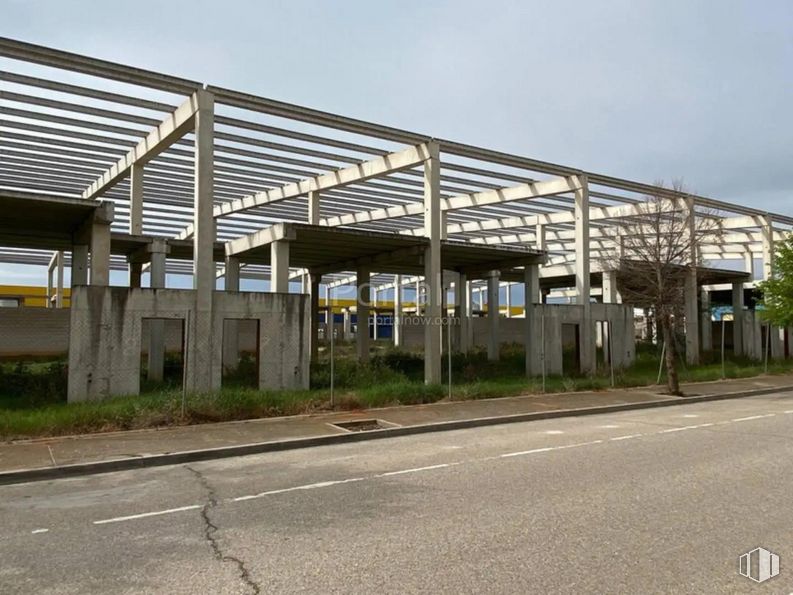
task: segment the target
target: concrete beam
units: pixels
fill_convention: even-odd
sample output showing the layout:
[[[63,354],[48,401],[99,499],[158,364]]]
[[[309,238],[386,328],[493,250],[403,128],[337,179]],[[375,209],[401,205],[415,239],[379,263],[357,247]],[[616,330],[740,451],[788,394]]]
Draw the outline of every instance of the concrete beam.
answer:
[[[177,140],[193,129],[195,115],[199,109],[200,95],[205,91],[197,91],[180,106],[144,139],[123,157],[114,164],[84,191],[82,195],[83,199],[93,199],[97,198],[126,176],[134,164],[143,164],[152,159],[165,150]]]

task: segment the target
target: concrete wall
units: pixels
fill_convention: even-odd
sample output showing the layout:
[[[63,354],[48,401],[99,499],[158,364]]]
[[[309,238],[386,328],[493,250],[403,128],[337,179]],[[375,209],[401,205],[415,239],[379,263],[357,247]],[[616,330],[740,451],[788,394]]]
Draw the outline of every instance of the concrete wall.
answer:
[[[211,336],[196,336],[192,330],[196,328],[195,291],[170,289],[134,289],[94,286],[79,286],[74,289],[72,297],[69,356],[69,401],[104,398],[108,396],[138,394],[140,387],[140,355],[142,351],[143,318],[183,320],[187,335],[186,376],[194,372],[193,353],[197,346],[210,349],[212,387],[219,388],[222,374],[223,328],[225,319],[257,319],[260,327],[259,362],[259,385],[260,389],[307,388],[309,381],[309,354],[308,297],[300,294],[213,292]]]
[[[574,342],[574,329],[568,325],[582,325],[584,313],[583,306],[558,304],[538,304],[532,308],[534,336],[532,341],[533,369],[541,370],[543,353],[545,358],[545,366],[547,374],[562,374],[563,348]],[[590,304],[590,323],[592,327],[590,353],[594,354],[596,337],[595,326],[596,321],[605,321],[611,323],[612,333],[611,341],[615,368],[627,367],[635,361],[635,336],[633,307],[617,304]],[[500,343],[524,345],[525,341],[525,318],[501,318],[499,322]],[[406,316],[403,325],[405,348],[417,348],[423,346],[423,325],[420,318]],[[486,347],[489,335],[489,320],[485,317],[474,317],[471,321],[473,329],[473,344],[478,347]],[[458,326],[453,318],[451,326],[453,334]],[[540,336],[545,336],[543,351]],[[444,348],[447,339],[444,333]]]
[[[62,355],[67,353],[69,340],[69,323],[70,311],[66,309],[22,308],[1,308],[0,313],[0,357],[25,356],[43,356]]]

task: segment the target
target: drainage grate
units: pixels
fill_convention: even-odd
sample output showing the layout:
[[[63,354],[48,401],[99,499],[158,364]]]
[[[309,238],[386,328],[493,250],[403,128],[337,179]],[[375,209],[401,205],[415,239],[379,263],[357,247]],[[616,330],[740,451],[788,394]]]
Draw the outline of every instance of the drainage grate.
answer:
[[[387,422],[377,419],[365,419],[359,420],[338,422],[330,424],[330,425],[352,432],[358,432],[367,431],[397,427],[397,424]]]

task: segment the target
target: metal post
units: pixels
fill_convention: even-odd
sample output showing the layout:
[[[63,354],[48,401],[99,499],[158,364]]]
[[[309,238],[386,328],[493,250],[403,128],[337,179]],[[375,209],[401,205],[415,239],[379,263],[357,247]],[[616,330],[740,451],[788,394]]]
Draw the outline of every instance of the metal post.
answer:
[[[605,323],[608,327],[607,343],[608,345],[608,356],[610,368],[611,387],[614,388],[615,386],[614,366],[613,362],[612,341],[612,324],[610,320],[609,322]]]
[[[546,359],[545,336],[545,321],[544,310],[543,308],[541,319],[541,345],[542,379],[542,392],[545,393],[546,389]]]
[[[721,354],[722,379],[726,379],[725,360],[725,319],[722,311],[721,318],[721,347],[720,345]],[[734,325],[736,320],[733,320]]]
[[[446,319],[447,323],[447,348],[448,370],[448,395],[450,401],[452,398],[452,360],[451,337],[451,317],[447,315]]]
[[[770,343],[771,327],[770,323],[766,325],[766,343],[765,347],[764,368],[764,373],[767,374],[768,372],[768,364],[770,347]]]
[[[335,408],[334,381],[335,369],[334,346],[335,343],[334,338],[334,329],[332,313],[332,307],[329,308],[331,324],[329,333],[330,339],[330,402],[331,408]]]

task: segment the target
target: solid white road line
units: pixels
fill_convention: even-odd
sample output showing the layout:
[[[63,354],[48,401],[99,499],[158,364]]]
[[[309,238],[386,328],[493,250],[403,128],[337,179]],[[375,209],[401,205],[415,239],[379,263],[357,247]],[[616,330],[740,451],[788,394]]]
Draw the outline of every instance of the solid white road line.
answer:
[[[192,510],[201,509],[203,505],[190,505],[176,508],[138,514],[94,521],[93,524],[97,525],[113,523],[139,519],[144,518],[163,515],[185,511]]]

